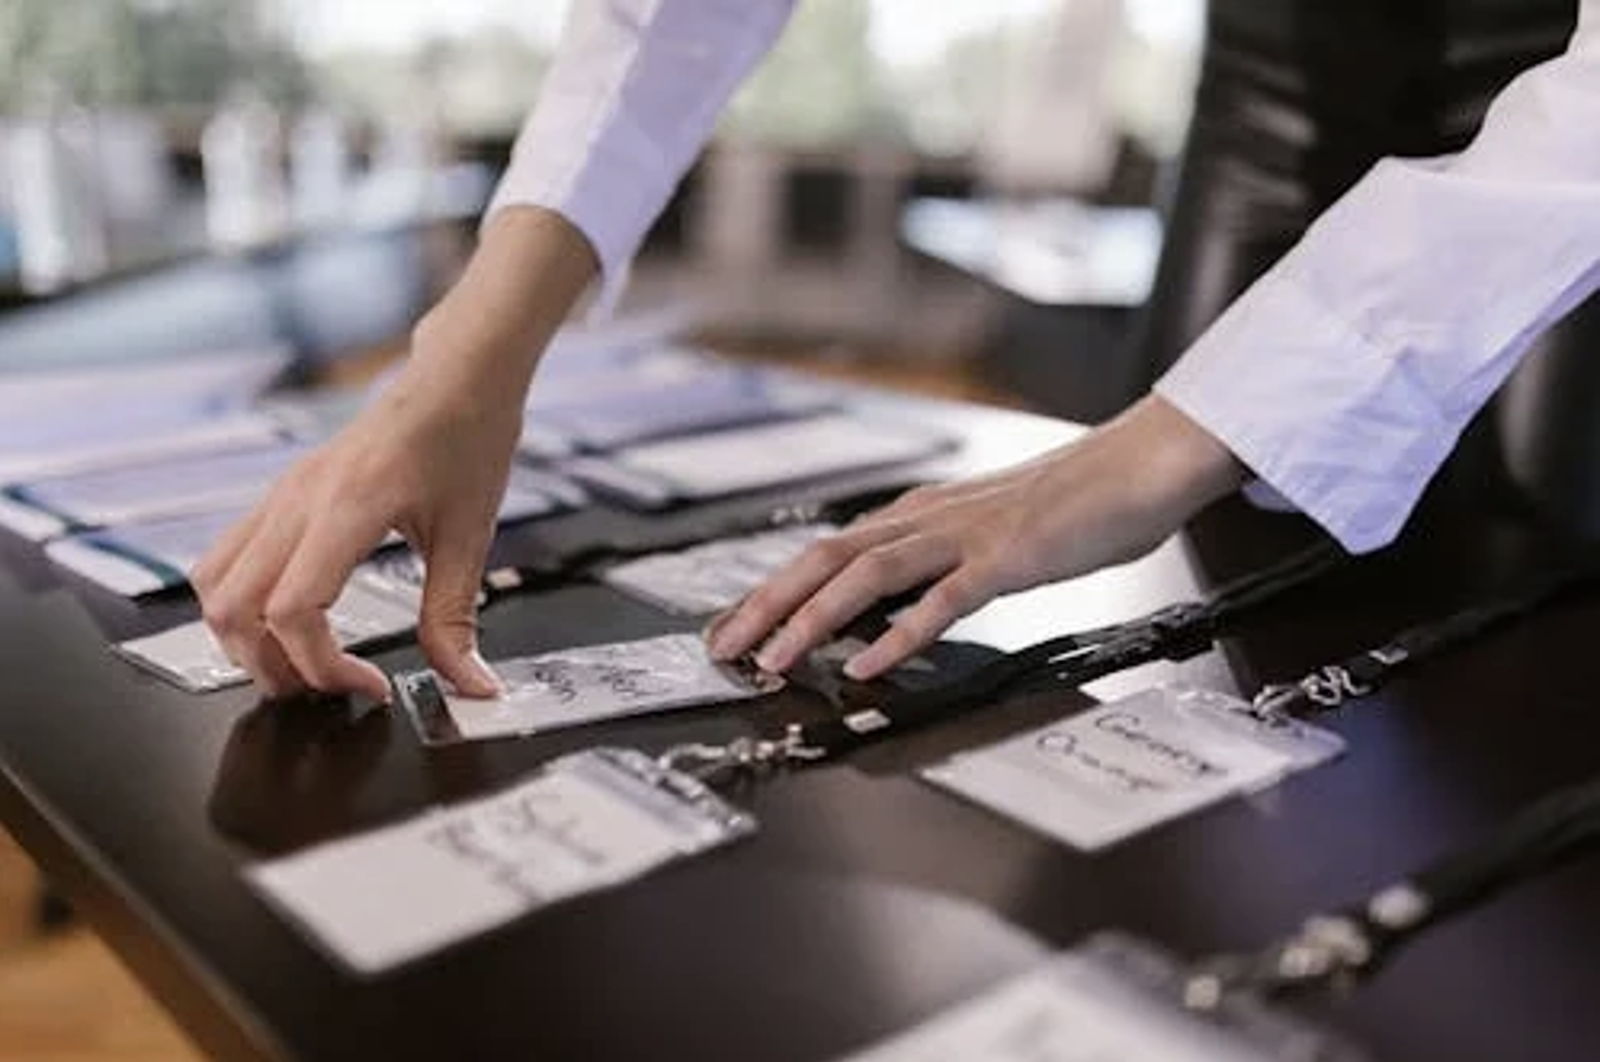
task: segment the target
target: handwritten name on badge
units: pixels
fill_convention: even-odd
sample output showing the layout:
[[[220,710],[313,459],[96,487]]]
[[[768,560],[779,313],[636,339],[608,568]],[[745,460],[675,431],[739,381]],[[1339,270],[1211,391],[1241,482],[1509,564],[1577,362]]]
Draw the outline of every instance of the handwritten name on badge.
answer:
[[[957,756],[922,772],[926,779],[1077,848],[1091,850],[1110,845],[1234,794],[1260,788],[1291,772],[1332,758],[1343,746],[1332,734],[1299,725],[1273,730],[1250,719],[1239,701],[1209,692],[1162,687],[1086,712],[1062,722]]]

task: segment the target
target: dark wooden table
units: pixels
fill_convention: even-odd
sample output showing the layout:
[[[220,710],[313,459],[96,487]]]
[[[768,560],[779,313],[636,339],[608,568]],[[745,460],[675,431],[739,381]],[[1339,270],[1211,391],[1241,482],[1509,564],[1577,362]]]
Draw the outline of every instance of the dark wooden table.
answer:
[[[126,666],[105,651],[106,641],[164,624],[193,609],[180,600],[138,610],[54,573],[30,547],[0,544],[0,818],[207,1050],[227,1057],[821,1060],[868,1043],[1025,969],[1045,951],[1114,925],[1188,953],[1256,946],[1314,909],[1352,898],[1549,789],[1600,768],[1599,602],[1555,610],[1418,673],[1330,722],[1352,743],[1347,757],[1250,801],[1236,801],[1093,857],[1052,844],[913,780],[910,769],[946,751],[1086,706],[1087,694],[1022,701],[739,794],[763,821],[755,839],[620,889],[553,908],[389,976],[363,981],[343,973],[247,890],[238,872],[253,859],[505,785],[551,755],[601,739],[655,750],[682,739],[724,737],[804,706],[798,693],[752,708],[673,715],[536,738],[424,752],[401,717],[310,705],[263,707],[245,690],[190,697]],[[1357,997],[1314,1010],[1387,1060],[1501,1061],[1600,1057],[1600,863],[1556,873],[1418,944]],[[1491,511],[1464,518],[1446,504],[1395,554],[1366,560],[1270,611],[1227,647],[1240,685],[1295,675],[1549,559],[1557,546],[1525,519]],[[1306,539],[1303,522],[1229,504],[1201,519],[1186,551],[1174,544],[1141,564],[1015,601],[966,629],[1010,642],[1133,614],[1275,558]],[[684,625],[592,585],[499,604],[484,616],[490,656],[656,632]],[[1071,433],[1059,423],[960,406],[891,402],[968,435],[974,450],[946,467],[972,468],[1023,454]],[[505,535],[506,557],[603,534],[675,533],[772,500],[755,498],[652,520],[598,510]],[[1183,670],[1226,683],[1213,658]],[[382,654],[386,667],[416,663],[414,650]]]

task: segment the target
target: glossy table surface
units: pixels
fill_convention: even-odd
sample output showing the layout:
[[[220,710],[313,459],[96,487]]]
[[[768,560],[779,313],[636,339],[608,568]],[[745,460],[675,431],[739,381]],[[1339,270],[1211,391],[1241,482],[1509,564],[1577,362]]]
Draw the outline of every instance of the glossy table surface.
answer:
[[[252,860],[505,785],[554,754],[601,740],[655,750],[685,739],[724,737],[819,704],[799,691],[751,706],[668,715],[520,740],[424,751],[402,717],[326,704],[260,706],[248,690],[189,696],[112,658],[105,643],[190,614],[183,600],[136,609],[55,572],[29,546],[0,546],[0,818],[207,1050],[228,1057],[822,1060],[861,1046],[973,994],[1100,927],[1121,927],[1188,954],[1258,946],[1314,910],[1355,898],[1544,791],[1600,768],[1600,656],[1591,648],[1600,602],[1564,606],[1425,668],[1327,722],[1351,742],[1343,760],[1093,856],[1053,844],[914,780],[911,769],[942,754],[1088,705],[1087,693],[1015,701],[828,766],[768,780],[734,794],[762,820],[754,839],[618,889],[558,906],[391,974],[364,981],[341,971],[246,888],[238,872]],[[1383,1059],[1591,1059],[1600,1054],[1600,862],[1557,872],[1419,943],[1355,997],[1311,1009]],[[1551,559],[1554,545],[1526,519],[1497,511],[1462,515],[1441,503],[1396,552],[1360,561],[1264,613],[1226,647],[1239,686],[1297,675]],[[1191,537],[1126,568],[1006,602],[967,622],[960,633],[1010,646],[1072,628],[1129,617],[1270,561],[1306,540],[1301,521],[1228,503],[1201,519]],[[593,585],[501,602],[484,614],[484,650],[492,657],[687,626]],[[1073,428],[1039,418],[930,402],[876,399],[879,406],[951,427],[972,443],[940,472],[992,466],[1070,436]],[[518,529],[499,544],[504,559],[595,538],[677,533],[774,501],[769,495],[651,519],[598,510]],[[1230,682],[1215,655],[1175,669],[1189,679]],[[1092,687],[1101,696],[1151,681],[1149,672]],[[390,668],[417,662],[404,646],[379,656]]]

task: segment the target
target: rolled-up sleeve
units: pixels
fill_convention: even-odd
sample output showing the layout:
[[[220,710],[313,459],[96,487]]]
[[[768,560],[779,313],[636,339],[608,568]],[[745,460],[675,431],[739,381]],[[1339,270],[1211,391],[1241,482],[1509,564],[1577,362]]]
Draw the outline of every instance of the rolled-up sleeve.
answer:
[[[518,136],[510,166],[500,182],[486,215],[512,205],[536,205],[560,213],[586,236],[599,259],[604,279],[603,303],[613,298],[641,241],[714,128],[718,116],[737,86],[773,45],[789,17],[794,0],[574,0],[555,62],[545,80],[537,103]]]
[[[1213,325],[1156,386],[1156,391],[1222,441],[1269,486],[1355,551],[1377,548],[1394,537],[1467,423],[1509,373],[1535,337],[1600,285],[1600,0],[1583,0],[1578,28],[1565,54],[1523,74],[1497,97],[1479,134],[1464,152],[1446,159],[1383,161],[1317,222],[1302,241]]]

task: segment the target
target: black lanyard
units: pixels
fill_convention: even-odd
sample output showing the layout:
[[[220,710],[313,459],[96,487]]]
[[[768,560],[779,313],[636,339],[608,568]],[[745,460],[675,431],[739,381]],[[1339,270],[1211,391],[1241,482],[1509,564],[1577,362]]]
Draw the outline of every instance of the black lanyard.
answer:
[[[1234,627],[1246,613],[1320,576],[1342,558],[1342,552],[1331,543],[1322,543],[1223,587],[1207,600],[1173,604],[1131,621],[1056,637],[1001,657],[948,684],[887,698],[882,704],[834,718],[789,724],[755,737],[737,739],[725,745],[693,744],[679,746],[664,753],[663,762],[707,777],[725,772],[785,766],[834,758],[863,746],[980,710],[1000,695],[1049,688],[1071,689],[1103,677],[1158,660],[1180,661],[1207,651],[1221,635]]]
[[[1510,888],[1575,859],[1600,842],[1600,777],[1555,792],[1527,807],[1472,844],[1441,856],[1400,882],[1376,892],[1360,903],[1306,920],[1298,931],[1254,955],[1215,958],[1198,964],[1185,991],[1185,1002],[1194,1009],[1211,1010],[1237,989],[1271,996],[1324,986],[1343,987],[1373,973],[1400,948],[1432,927],[1484,904]]]
[[[1498,599],[1465,608],[1441,619],[1431,620],[1405,629],[1377,647],[1356,654],[1341,661],[1316,668],[1294,682],[1265,686],[1254,698],[1254,710],[1262,716],[1312,714],[1340,707],[1347,699],[1364,697],[1376,691],[1401,671],[1481,637],[1578,592],[1592,589],[1600,579],[1600,564],[1590,562],[1536,578]]]

